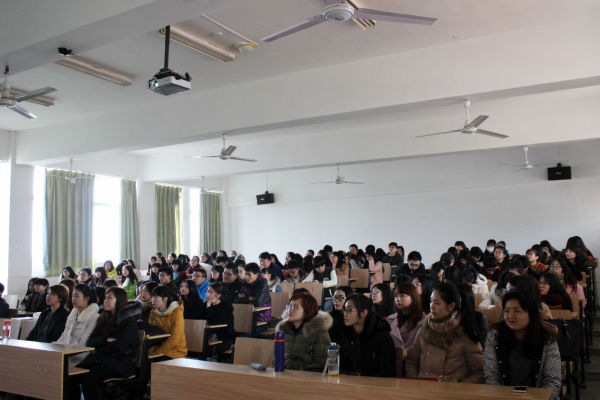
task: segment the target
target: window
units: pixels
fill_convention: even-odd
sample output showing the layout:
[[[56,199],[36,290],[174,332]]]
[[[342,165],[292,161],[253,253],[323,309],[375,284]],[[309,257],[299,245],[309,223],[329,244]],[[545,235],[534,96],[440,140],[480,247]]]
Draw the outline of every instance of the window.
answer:
[[[121,181],[120,179],[96,175],[94,193],[94,210],[93,233],[93,252],[95,267],[102,266],[106,260],[112,260],[116,265],[120,260],[120,214],[121,192]]]
[[[196,189],[192,189],[189,196],[190,200],[190,233],[189,237],[190,241],[190,255],[189,253],[190,258],[194,255],[198,255],[199,248],[200,228],[200,190]]]

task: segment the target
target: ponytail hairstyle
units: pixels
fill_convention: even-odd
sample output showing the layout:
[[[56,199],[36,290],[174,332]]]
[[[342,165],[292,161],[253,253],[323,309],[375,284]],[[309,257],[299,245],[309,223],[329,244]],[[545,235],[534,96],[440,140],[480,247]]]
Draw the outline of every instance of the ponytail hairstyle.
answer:
[[[397,313],[397,324],[399,329],[406,324],[408,330],[414,329],[423,316],[423,312],[421,305],[421,299],[415,286],[411,283],[404,283],[395,287],[394,292],[394,297],[398,297],[402,294],[411,296],[411,306],[405,313],[400,311],[394,306]]]
[[[353,294],[346,299],[346,304],[351,301],[354,306],[357,310],[358,314],[361,315],[363,311],[367,311],[372,314],[373,303],[370,298],[360,294]]]
[[[106,311],[104,310],[98,318],[96,326],[91,336],[99,335],[106,326],[105,338],[116,332],[117,328],[117,318],[121,309],[126,306],[128,302],[127,293],[124,289],[115,286],[105,291],[107,296],[110,292],[116,299],[116,303],[114,311]]]
[[[454,302],[456,311],[460,312],[461,317],[461,321],[460,323],[468,337],[475,343],[479,343],[481,340],[479,332],[476,326],[476,319],[473,307],[466,294],[459,291],[455,285],[448,283],[441,283],[435,290],[438,292],[444,302],[449,305]]]

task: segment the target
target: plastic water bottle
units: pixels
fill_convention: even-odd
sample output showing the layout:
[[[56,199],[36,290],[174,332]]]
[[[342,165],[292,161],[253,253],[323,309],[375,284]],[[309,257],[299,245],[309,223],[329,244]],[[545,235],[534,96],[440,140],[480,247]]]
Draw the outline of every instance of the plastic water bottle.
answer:
[[[339,376],[339,347],[335,342],[331,342],[327,349],[327,353],[328,357],[327,359],[328,375],[331,376]]]
[[[285,372],[285,335],[283,331],[279,331],[275,333],[274,350],[274,368],[275,372]]]

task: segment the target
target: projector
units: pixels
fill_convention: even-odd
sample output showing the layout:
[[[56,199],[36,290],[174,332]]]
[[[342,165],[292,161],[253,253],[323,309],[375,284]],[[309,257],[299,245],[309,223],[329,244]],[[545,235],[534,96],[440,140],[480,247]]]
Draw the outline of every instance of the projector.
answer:
[[[162,70],[147,82],[147,89],[150,91],[167,96],[169,95],[181,93],[191,89],[191,78],[187,72],[184,76],[179,75],[176,71],[160,69]]]

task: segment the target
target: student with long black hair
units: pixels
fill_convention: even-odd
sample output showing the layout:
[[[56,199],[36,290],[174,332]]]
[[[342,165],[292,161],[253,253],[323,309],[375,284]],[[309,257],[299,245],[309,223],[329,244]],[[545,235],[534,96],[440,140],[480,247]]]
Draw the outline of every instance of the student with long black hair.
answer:
[[[430,306],[430,299],[434,289],[434,280],[430,276],[426,275],[419,275],[413,279],[412,283],[416,288],[419,295],[421,299],[421,307],[424,313],[427,314],[431,313]]]
[[[79,276],[81,284],[82,283],[87,285],[91,288],[95,288],[97,286],[95,282],[94,281],[91,268],[87,267],[86,267],[81,270]]]
[[[136,287],[138,282],[137,277],[132,266],[124,265],[122,268],[124,281],[121,283],[120,287],[124,289],[128,294],[128,299],[133,301],[136,297]]]
[[[110,260],[106,260],[103,266],[105,270],[108,277],[108,278],[113,279],[116,277],[117,273],[117,272],[112,261]]]
[[[401,347],[406,350],[411,347],[426,315],[422,310],[421,305],[421,299],[415,286],[409,283],[397,285],[394,289],[395,309],[396,313],[388,316],[386,321],[390,324],[391,330],[391,335],[396,347]]]
[[[188,319],[197,320],[202,319],[205,307],[206,307],[204,302],[200,297],[199,293],[193,280],[189,279],[182,282],[179,288],[184,309],[183,313],[184,319]]]
[[[394,313],[394,299],[393,292],[389,285],[381,283],[374,285],[370,292],[371,296],[374,306],[374,311],[380,318],[385,319],[390,315]]]
[[[159,344],[152,347],[150,351],[163,354],[165,355],[156,359],[162,361],[177,358],[181,358],[187,355],[186,339],[185,337],[183,309],[183,301],[174,301],[170,290],[167,286],[161,285],[152,290],[152,301],[153,307],[148,322],[150,325],[158,327],[171,336]]]
[[[578,297],[582,302],[583,307],[585,308],[587,303],[584,292],[583,288],[577,281],[577,280],[570,269],[566,264],[565,258],[558,258],[551,261],[550,272],[556,275],[567,293],[576,293]]]
[[[206,319],[208,325],[227,325],[227,327],[221,331],[217,332],[217,339],[223,342],[213,347],[213,355],[219,355],[230,349],[235,336],[233,309],[232,303],[228,300],[223,298],[224,287],[221,282],[210,283],[207,293],[207,300],[205,304],[203,319]]]
[[[62,272],[61,281],[65,279],[70,279],[74,281],[76,281],[78,276],[77,275],[73,269],[72,267],[67,265],[68,266],[63,267]]]
[[[483,362],[483,351],[474,313],[471,304],[464,293],[460,292],[454,285],[447,283],[442,283],[434,290],[431,300],[431,314],[424,320],[415,340],[408,352],[406,362],[406,377],[417,377],[436,378],[441,381],[472,383],[484,383]]]
[[[557,333],[555,329],[542,321],[538,309],[536,301],[532,293],[517,290],[506,293],[503,299],[504,318],[494,326],[492,331],[488,335],[484,361],[485,382],[489,385],[522,386],[552,389],[551,400],[559,400],[562,381],[561,370],[561,359],[558,346],[556,341]]]
[[[53,342],[59,339],[63,332],[70,312],[64,307],[68,299],[68,291],[63,285],[54,285],[49,288],[46,298],[46,302],[49,308],[42,312],[33,328],[25,340],[49,343]]]
[[[104,310],[98,319],[95,327],[87,342],[88,346],[96,348],[76,367],[88,369],[88,373],[72,376],[69,380],[69,400],[80,400],[81,395],[79,385],[81,384],[85,400],[94,400],[99,399],[99,384],[107,379],[116,378],[127,378],[134,373],[140,345],[137,324],[137,320],[141,311],[140,303],[136,301],[127,302],[127,293],[122,288],[112,287],[107,291],[104,303]]]
[[[511,291],[517,290],[529,292],[533,294],[539,307],[540,313],[544,315],[543,319],[552,319],[552,315],[547,305],[542,301],[540,291],[536,279],[529,275],[524,275],[520,276],[512,276],[509,280],[505,289],[505,293]]]
[[[472,308],[473,308],[476,322],[476,326],[478,331],[481,342],[482,348],[486,349],[485,348],[485,342],[488,332],[488,321],[486,316],[482,313],[476,310],[478,305],[475,304],[475,299],[473,291],[471,286],[465,283],[455,285],[461,293],[461,295],[464,294],[471,304]]]
[[[27,290],[25,295],[19,306],[19,311],[27,311],[29,306],[32,301],[34,296],[35,296],[34,283],[38,278],[33,277],[35,278],[31,278],[28,282]]]
[[[538,277],[538,285],[540,292],[542,301],[549,306],[558,307],[558,305],[562,309],[573,311],[573,307],[571,299],[557,276],[549,272],[542,274]]]
[[[104,267],[97,267],[94,272],[95,272],[95,276],[96,280],[95,281],[97,286],[103,286],[105,282],[108,278],[108,276]]]
[[[593,262],[591,265],[589,258],[583,254],[581,248],[573,245],[568,247],[560,254],[567,260],[566,265],[570,268],[577,279],[579,281],[583,279],[582,272],[586,272],[591,268],[593,268]]]
[[[479,274],[475,268],[471,265],[466,265],[461,272],[461,278],[462,282],[471,286],[473,293],[477,293],[481,294],[483,299],[489,295],[489,289],[487,285],[487,279],[483,275]]]
[[[344,319],[342,311],[347,298],[354,294],[354,290],[349,286],[340,286],[335,289],[333,300],[333,306],[329,312],[333,320],[333,324],[329,330],[329,334],[332,342],[338,343],[339,339],[335,336],[337,332],[341,332],[345,326]]]
[[[433,283],[434,287],[436,287],[441,283],[443,282],[444,269],[442,264],[438,262],[434,263],[429,271],[429,276],[431,279]]]
[[[443,271],[443,281],[447,283],[457,284],[462,283],[462,280],[460,270],[458,267],[453,265]]]

